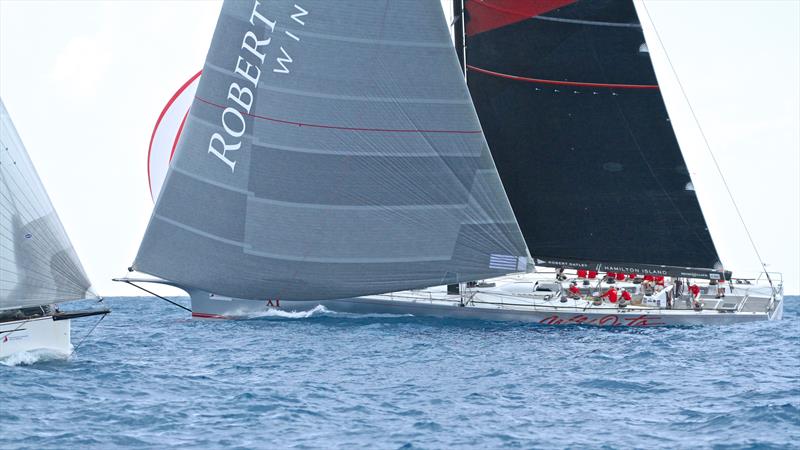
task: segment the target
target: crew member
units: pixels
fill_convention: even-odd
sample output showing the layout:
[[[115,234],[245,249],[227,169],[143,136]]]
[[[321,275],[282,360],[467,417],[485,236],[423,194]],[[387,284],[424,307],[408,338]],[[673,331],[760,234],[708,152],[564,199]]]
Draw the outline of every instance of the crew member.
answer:
[[[619,303],[620,308],[625,306],[631,302],[632,298],[631,294],[625,288],[621,288],[621,299]]]
[[[644,295],[653,295],[654,291],[653,287],[653,283],[652,276],[650,275],[646,275],[641,285]],[[650,279],[647,278],[650,277]]]
[[[717,289],[716,299],[724,298],[725,296],[725,291],[724,280],[720,280]]]
[[[600,297],[606,298],[604,297],[608,297],[609,302],[614,303],[616,303],[618,298],[618,294],[615,288],[613,286]]]
[[[691,285],[688,289],[692,297],[692,304],[694,309],[697,310],[702,309],[702,304],[700,301],[700,290],[699,285],[698,287],[696,283]]]
[[[570,297],[575,299],[579,299],[581,297],[581,293],[579,288],[578,287],[576,282],[572,282],[570,285],[569,289]]]

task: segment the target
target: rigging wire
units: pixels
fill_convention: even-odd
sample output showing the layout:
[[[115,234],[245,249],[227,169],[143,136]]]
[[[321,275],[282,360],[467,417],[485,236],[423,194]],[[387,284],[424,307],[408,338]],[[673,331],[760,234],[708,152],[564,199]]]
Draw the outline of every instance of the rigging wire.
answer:
[[[123,282],[137,288],[154,296],[171,304],[187,311],[191,313],[192,311],[191,309],[184,306],[176,302],[170,300],[149,290],[134,283],[130,281],[123,279],[122,278],[114,281],[118,281]]]
[[[82,338],[76,346],[74,346],[72,351],[69,356],[70,357],[75,354],[84,342],[93,332],[100,323],[108,314],[108,313],[103,314],[93,326]]]
[[[769,273],[747,225],[725,177],[703,129],[700,123],[674,66],[664,45],[657,28],[650,14],[645,1],[643,0],[641,3],[650,23],[652,26],[659,45],[662,49],[671,70],[675,78],[688,107],[692,117],[697,127],[704,142],[706,148],[711,158],[742,225],[750,243],[760,263],[770,285],[775,289]]]

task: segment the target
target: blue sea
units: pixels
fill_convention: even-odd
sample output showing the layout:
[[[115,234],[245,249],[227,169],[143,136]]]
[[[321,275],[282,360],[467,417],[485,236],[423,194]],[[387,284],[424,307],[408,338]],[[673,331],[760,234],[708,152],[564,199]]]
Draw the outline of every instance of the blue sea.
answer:
[[[800,297],[788,298],[784,320],[732,326],[661,329],[603,329],[579,326],[559,328],[516,323],[427,319],[407,316],[341,314],[328,311],[237,321],[191,321],[186,312],[153,298],[112,298],[105,301],[113,310],[68,360],[35,354],[0,364],[0,448],[64,449],[161,448],[630,448],[798,448],[800,438]],[[73,345],[77,345],[98,318],[73,320]]]

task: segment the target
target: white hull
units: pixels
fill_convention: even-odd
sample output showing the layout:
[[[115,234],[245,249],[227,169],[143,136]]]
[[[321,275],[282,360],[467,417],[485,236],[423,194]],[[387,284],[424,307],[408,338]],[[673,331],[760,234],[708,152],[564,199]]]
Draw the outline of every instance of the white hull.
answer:
[[[355,298],[319,301],[265,301],[247,300],[216,296],[202,291],[188,290],[191,296],[193,317],[208,319],[234,319],[263,315],[271,310],[279,310],[289,312],[309,311],[321,305],[331,311],[364,314],[405,314],[430,317],[524,322],[551,325],[635,326],[639,327],[662,326],[726,325],[737,323],[780,319],[783,311],[782,294],[777,295],[771,304],[769,294],[764,295],[762,286],[736,286],[736,295],[728,294],[725,299],[717,300],[712,294],[703,298],[704,310],[696,311],[688,307],[683,299],[676,300],[675,309],[646,306],[630,306],[622,308],[606,302],[598,307],[585,300],[562,299],[562,295],[546,296],[534,291],[536,273],[498,279],[497,287],[471,289],[464,295],[448,295],[443,287]],[[727,302],[726,309],[722,309],[723,302]],[[728,305],[736,305],[734,310]]]
[[[53,320],[52,315],[16,321],[0,323],[0,360],[22,352],[45,351],[62,354],[67,357],[71,351],[70,332],[70,320]]]

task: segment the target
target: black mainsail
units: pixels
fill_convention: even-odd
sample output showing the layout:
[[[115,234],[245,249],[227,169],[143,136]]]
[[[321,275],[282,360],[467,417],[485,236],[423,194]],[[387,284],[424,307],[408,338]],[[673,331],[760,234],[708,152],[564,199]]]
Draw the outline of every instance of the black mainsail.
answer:
[[[614,271],[717,278],[722,273],[718,255],[710,235],[660,91],[636,10],[631,0],[480,0],[465,1],[467,81],[483,128],[524,237],[537,265]]]

